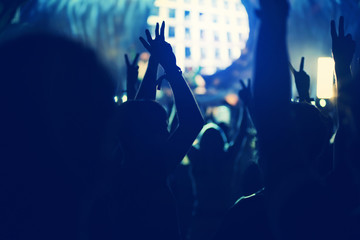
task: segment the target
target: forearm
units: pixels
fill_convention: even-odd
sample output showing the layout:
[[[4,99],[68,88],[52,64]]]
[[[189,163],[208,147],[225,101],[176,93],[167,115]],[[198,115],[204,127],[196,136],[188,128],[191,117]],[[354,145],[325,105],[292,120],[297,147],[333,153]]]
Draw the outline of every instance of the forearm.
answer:
[[[263,129],[269,129],[268,126],[276,127],[278,120],[282,118],[287,113],[291,98],[290,91],[290,78],[288,66],[288,56],[286,42],[286,20],[280,20],[282,19],[270,21],[262,20],[258,37],[256,57],[255,68],[254,91],[254,105],[253,112],[256,124],[260,131]],[[264,119],[268,119],[265,123]]]
[[[136,100],[146,99],[149,100],[155,100],[156,98],[156,82],[157,74],[158,62],[152,57],[150,57],[147,70],[146,72],[143,80],[136,95]]]
[[[174,99],[176,107],[179,124],[179,126],[183,125],[187,125],[188,127],[192,127],[201,129],[204,121],[198,105],[190,88],[185,80],[182,76],[180,72],[173,71],[170,73],[168,73],[168,79],[172,89],[174,95]]]

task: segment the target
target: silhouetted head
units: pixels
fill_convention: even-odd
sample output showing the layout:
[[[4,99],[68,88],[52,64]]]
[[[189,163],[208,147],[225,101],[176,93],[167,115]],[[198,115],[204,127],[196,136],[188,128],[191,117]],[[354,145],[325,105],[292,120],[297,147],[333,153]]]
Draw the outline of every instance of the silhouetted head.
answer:
[[[149,157],[150,153],[162,148],[164,143],[168,140],[169,135],[168,128],[168,120],[167,113],[163,107],[157,102],[148,100],[131,100],[133,101],[128,101],[120,105],[118,111],[118,116],[119,136],[122,147],[125,153],[135,155],[142,155]]]
[[[292,105],[292,111],[291,113],[292,125],[294,129],[292,138],[294,141],[294,146],[301,152],[303,156],[308,156],[308,162],[304,164],[311,164],[311,161],[316,161],[323,152],[326,144],[329,144],[329,141],[332,135],[332,123],[329,117],[320,112],[319,109],[312,105],[307,103],[297,103]]]
[[[85,191],[93,184],[96,173],[101,167],[101,152],[102,136],[108,120],[115,109],[113,98],[115,89],[109,75],[93,51],[76,42],[47,33],[28,33],[2,42],[0,46],[0,102],[2,119],[0,127],[1,156],[0,169],[1,195],[6,197],[1,200],[2,217],[0,230],[4,236],[15,236],[10,238],[33,238],[40,239],[44,236],[63,239],[77,232],[77,214]]]
[[[200,150],[206,152],[210,153],[215,153],[222,152],[225,150],[227,141],[224,133],[220,127],[214,123],[207,123],[203,128],[200,133]]]
[[[259,160],[259,164],[264,173],[266,183],[282,181],[284,176],[289,176],[294,175],[295,172],[318,172],[319,157],[321,156],[332,135],[332,123],[330,119],[322,114],[315,106],[307,103],[292,103],[289,110],[288,119],[279,125],[283,126],[283,129],[273,133],[280,136],[281,142],[276,141],[276,145],[272,145],[272,141],[266,142],[267,146],[260,146],[267,149],[266,153],[271,152],[271,156],[261,156]]]

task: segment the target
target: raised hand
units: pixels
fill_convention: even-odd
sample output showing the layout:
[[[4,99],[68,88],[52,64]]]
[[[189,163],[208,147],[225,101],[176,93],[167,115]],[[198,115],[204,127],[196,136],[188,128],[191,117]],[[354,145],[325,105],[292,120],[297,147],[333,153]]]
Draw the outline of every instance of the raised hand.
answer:
[[[137,64],[139,56],[139,54],[136,54],[135,59],[134,57],[133,63],[130,63],[129,59],[127,54],[125,54],[125,60],[127,68],[127,74],[128,78],[130,76],[133,80],[136,76],[136,80],[138,76],[138,72],[139,66]]]
[[[176,59],[174,53],[172,52],[172,48],[170,44],[165,41],[164,31],[165,29],[165,22],[162,22],[162,24],[159,32],[159,23],[156,24],[155,33],[155,37],[153,40],[150,33],[148,29],[145,31],[147,39],[147,41],[143,38],[141,37],[139,38],[143,45],[158,62],[160,63],[167,73],[174,71],[178,71],[178,67],[176,65]]]
[[[335,62],[337,66],[337,68],[348,68],[350,67],[355,50],[356,44],[354,40],[352,38],[351,34],[347,34],[345,37],[344,28],[344,18],[342,15],[339,20],[339,30],[338,35],[336,29],[335,22],[333,19],[331,22],[331,28],[332,46],[332,50]]]
[[[240,79],[240,83],[242,87],[238,94],[240,98],[243,102],[245,106],[249,106],[252,100],[251,87],[251,83],[249,78],[248,82],[248,86],[247,87],[242,79]]]
[[[127,96],[129,100],[134,99],[136,94],[136,90],[138,82],[138,71],[139,67],[138,67],[137,63],[139,56],[139,54],[136,54],[135,59],[134,57],[133,63],[130,63],[129,59],[127,54],[125,54],[125,60],[127,68]]]
[[[295,80],[296,87],[299,95],[300,102],[306,101],[304,102],[310,102],[311,100],[309,96],[310,82],[310,78],[308,74],[304,71],[304,63],[305,59],[306,58],[302,57],[299,71],[296,71],[293,66],[289,62],[290,69],[294,76]]]

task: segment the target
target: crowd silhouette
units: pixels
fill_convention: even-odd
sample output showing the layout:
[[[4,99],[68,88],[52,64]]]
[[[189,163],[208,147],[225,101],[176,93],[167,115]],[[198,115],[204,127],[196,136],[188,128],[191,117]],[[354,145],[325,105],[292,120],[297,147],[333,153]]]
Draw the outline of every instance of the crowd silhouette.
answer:
[[[256,13],[260,21],[253,79],[246,82],[239,80],[242,88],[238,94],[241,103],[237,107],[242,111],[231,134],[214,122],[205,120],[196,100],[179,67],[171,46],[165,39],[165,22],[156,24],[154,39],[148,29],[139,40],[150,55],[148,66],[143,81],[138,80],[138,53],[132,60],[125,54],[127,95],[127,101],[117,105],[114,100],[116,88],[115,81],[94,51],[80,43],[44,30],[14,31],[2,36],[0,44],[0,64],[1,68],[0,91],[1,118],[0,133],[0,240],[31,239],[125,239],[193,240],[212,239],[216,240],[303,239],[360,239],[360,164],[358,159],[360,116],[359,100],[360,66],[357,62],[357,72],[351,69],[356,45],[351,35],[344,32],[344,16],[330,24],[337,93],[334,99],[336,114],[330,115],[314,106],[310,94],[310,80],[303,56],[298,72],[289,61],[286,39],[289,4],[287,0],[260,0],[260,6]],[[166,80],[169,84],[174,100],[173,114],[168,113],[165,107],[156,100],[156,92]],[[299,101],[291,100],[291,72],[294,76]],[[164,75],[158,79],[159,65],[163,68]]]

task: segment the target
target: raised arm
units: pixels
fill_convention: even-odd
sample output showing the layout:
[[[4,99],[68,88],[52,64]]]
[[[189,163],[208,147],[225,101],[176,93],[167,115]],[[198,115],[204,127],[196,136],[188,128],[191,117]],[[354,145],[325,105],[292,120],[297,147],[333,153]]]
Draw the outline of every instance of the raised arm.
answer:
[[[336,31],[335,22],[331,21],[332,50],[335,63],[335,68],[337,80],[338,92],[337,98],[339,125],[335,140],[334,169],[336,171],[346,172],[351,168],[350,165],[351,160],[355,157],[352,149],[355,139],[356,128],[351,107],[351,101],[353,101],[352,83],[351,64],[355,50],[355,44],[350,34],[344,36],[344,18],[340,16],[338,35]]]
[[[130,63],[129,59],[127,54],[125,54],[125,61],[127,68],[127,96],[128,100],[132,100],[135,99],[136,91],[137,91],[138,79],[138,71],[139,67],[138,67],[137,63],[139,56],[139,54],[136,54],[136,56],[133,62],[134,63]]]
[[[231,142],[228,151],[229,155],[234,159],[241,149],[245,140],[247,135],[247,131],[251,121],[250,112],[249,114],[249,109],[251,109],[252,100],[251,89],[251,82],[249,78],[248,82],[248,86],[246,86],[243,80],[240,80],[240,84],[242,85],[242,89],[240,90],[238,94],[243,103],[243,112],[241,120],[236,126],[238,130],[235,135],[235,136]]]
[[[260,26],[256,52],[254,87],[254,119],[259,135],[272,137],[281,128],[280,124],[284,121],[290,105],[291,94],[290,87],[290,78],[288,66],[288,55],[286,41],[286,22],[289,8],[287,0],[260,0],[261,9],[256,13],[260,19]]]
[[[179,122],[179,126],[169,138],[167,144],[164,149],[167,158],[169,159],[168,166],[169,171],[173,170],[182,160],[200,131],[203,125],[203,119],[196,101],[188,85],[182,76],[182,74],[179,68],[176,64],[176,59],[174,54],[173,54],[171,45],[165,41],[164,33],[165,25],[163,21],[161,28],[160,33],[156,33],[156,38],[153,40],[148,30],[146,30],[147,40],[140,38],[140,39],[144,46],[151,54],[163,67],[166,73],[167,79],[169,82],[173,91],[176,108]]]
[[[299,95],[299,100],[300,102],[304,102],[311,103],[310,92],[309,94],[310,86],[310,78],[308,74],[304,71],[304,65],[305,59],[303,56],[301,59],[300,67],[299,71],[296,71],[293,66],[289,62],[291,72],[293,73],[295,80],[296,87]]]

